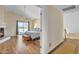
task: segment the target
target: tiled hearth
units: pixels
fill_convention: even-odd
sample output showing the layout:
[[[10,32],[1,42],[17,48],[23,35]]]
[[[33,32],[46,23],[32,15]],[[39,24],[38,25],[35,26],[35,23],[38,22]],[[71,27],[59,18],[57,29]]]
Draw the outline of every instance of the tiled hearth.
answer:
[[[0,38],[0,44],[10,39],[12,37],[8,36],[3,36],[5,37]]]

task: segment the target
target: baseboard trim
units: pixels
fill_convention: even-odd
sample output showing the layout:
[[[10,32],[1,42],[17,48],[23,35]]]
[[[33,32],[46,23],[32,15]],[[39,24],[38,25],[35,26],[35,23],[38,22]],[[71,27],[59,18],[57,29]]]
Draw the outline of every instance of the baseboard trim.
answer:
[[[65,42],[65,40],[63,41],[52,50],[49,52],[47,53],[50,54],[54,51],[56,50],[54,49],[56,49]]]

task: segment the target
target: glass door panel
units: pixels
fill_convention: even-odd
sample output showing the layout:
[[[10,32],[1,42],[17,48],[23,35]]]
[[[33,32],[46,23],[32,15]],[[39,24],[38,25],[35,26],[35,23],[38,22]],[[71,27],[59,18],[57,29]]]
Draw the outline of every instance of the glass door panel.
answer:
[[[17,23],[19,24],[17,25],[18,29],[16,30],[18,30],[18,34],[24,34],[27,30],[28,32],[28,22],[26,22],[18,21]]]
[[[24,32],[28,31],[28,23],[25,22],[24,25]]]

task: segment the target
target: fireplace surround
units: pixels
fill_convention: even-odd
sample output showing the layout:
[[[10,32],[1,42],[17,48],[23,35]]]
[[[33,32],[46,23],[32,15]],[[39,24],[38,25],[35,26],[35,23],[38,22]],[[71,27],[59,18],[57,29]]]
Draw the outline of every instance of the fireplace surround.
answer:
[[[0,38],[4,37],[4,28],[0,28]]]
[[[3,43],[8,40],[12,38],[10,36],[6,36],[4,33],[6,32],[4,32],[5,30],[4,31],[5,27],[1,26],[0,27],[0,44]]]

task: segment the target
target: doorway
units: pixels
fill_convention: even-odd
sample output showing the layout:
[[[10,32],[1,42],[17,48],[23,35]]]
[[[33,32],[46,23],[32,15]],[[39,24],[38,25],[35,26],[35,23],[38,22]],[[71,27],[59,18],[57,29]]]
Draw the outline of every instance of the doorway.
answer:
[[[25,32],[29,30],[29,22],[21,21],[17,21],[16,24],[17,24],[16,27],[17,28],[16,31],[17,35],[21,35],[25,33]]]

